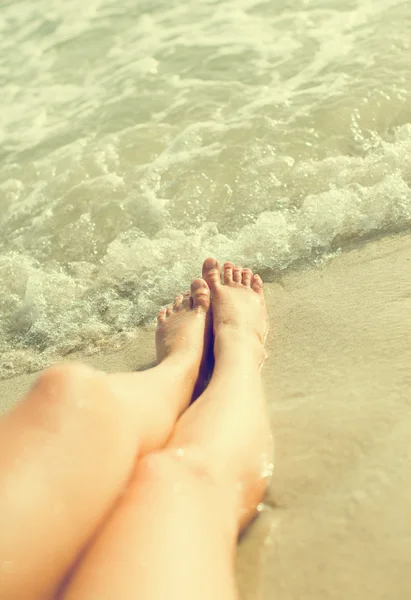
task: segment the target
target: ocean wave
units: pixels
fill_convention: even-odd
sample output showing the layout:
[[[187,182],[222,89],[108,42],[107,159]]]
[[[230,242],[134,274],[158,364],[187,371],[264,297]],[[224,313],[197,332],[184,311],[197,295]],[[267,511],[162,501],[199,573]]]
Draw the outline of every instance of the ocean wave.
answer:
[[[92,350],[122,344],[178,292],[185,290],[208,254],[249,266],[269,279],[301,262],[318,260],[360,239],[411,228],[411,88],[406,49],[410,39],[409,8],[398,0],[377,0],[341,5],[331,0],[272,4],[250,0],[176,4],[149,1],[136,8],[131,0],[120,7],[107,0],[68,3],[48,2],[45,20],[42,0],[25,13],[9,3],[4,6],[0,23],[0,79],[3,83],[0,111],[1,160],[0,178],[0,377],[38,369],[76,349]]]

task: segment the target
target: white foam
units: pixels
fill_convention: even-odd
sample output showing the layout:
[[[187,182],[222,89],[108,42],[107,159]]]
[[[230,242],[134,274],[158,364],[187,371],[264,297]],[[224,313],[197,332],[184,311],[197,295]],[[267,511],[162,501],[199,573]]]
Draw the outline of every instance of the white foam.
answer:
[[[185,290],[208,254],[238,262],[272,275],[304,260],[322,256],[360,238],[402,230],[411,226],[411,79],[406,50],[410,37],[409,8],[398,0],[373,0],[341,6],[333,0],[277,4],[277,9],[255,0],[191,1],[177,5],[138,5],[128,0],[120,6],[101,0],[88,3],[39,0],[35,8],[24,1],[27,12],[10,3],[2,9],[0,25],[0,77],[4,78],[0,103],[1,160],[0,172],[0,376],[38,368],[76,348],[95,349],[106,343],[119,344],[179,291]]]

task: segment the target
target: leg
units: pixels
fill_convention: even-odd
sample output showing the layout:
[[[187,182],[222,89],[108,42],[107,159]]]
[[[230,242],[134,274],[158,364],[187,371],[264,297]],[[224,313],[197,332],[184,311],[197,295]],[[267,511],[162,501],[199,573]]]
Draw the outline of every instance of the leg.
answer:
[[[237,534],[230,499],[224,497],[207,475],[203,476],[170,453],[165,451],[158,454],[150,454],[140,460],[131,484],[121,504],[105,526],[102,533],[81,564],[66,592],[61,596],[66,600],[111,600],[115,598],[149,600],[164,598],[183,600],[232,600],[236,598],[233,571]]]
[[[266,332],[266,315],[260,279],[245,270],[234,276],[232,267],[227,267],[226,285],[221,287],[218,266],[211,260],[205,262],[204,273],[214,294],[213,305],[215,340],[215,369],[209,387],[178,421],[171,439],[162,452],[148,455],[140,461],[126,494],[83,560],[63,596],[64,600],[109,599],[113,598],[151,600],[161,598],[234,600],[236,596],[233,565],[238,531],[251,520],[262,497],[271,467],[271,437],[266,416],[259,369],[265,356],[262,343]]]
[[[134,468],[137,456],[164,446],[179,415],[189,405],[202,358],[210,292],[202,280],[195,280],[192,287],[192,297],[178,297],[174,307],[160,313],[157,335],[157,347],[160,364],[152,370],[140,373],[106,375],[81,365],[56,366],[42,374],[26,399],[0,422],[0,597],[17,599],[46,598],[51,597],[67,570],[121,494]]]

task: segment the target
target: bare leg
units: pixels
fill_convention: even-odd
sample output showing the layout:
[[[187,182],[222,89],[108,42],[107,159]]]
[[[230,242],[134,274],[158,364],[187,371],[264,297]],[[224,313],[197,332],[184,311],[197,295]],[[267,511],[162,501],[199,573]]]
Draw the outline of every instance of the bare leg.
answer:
[[[64,365],[51,368],[42,374],[26,398],[10,413],[0,420],[0,598],[44,600],[52,595],[68,569],[120,496],[135,467],[136,457],[164,446],[178,417],[189,405],[202,359],[209,303],[209,289],[203,280],[194,280],[191,295],[176,298],[175,305],[160,313],[157,335],[158,366],[144,373],[105,374],[81,365]]]
[[[64,595],[64,600],[108,600],[112,598],[151,600],[162,598],[177,598],[181,600],[233,600],[237,597],[233,565],[238,532],[253,516],[264,492],[267,477],[270,473],[271,441],[260,378],[260,367],[265,356],[263,345],[267,323],[261,280],[248,270],[226,266],[226,285],[221,286],[218,264],[209,258],[204,265],[204,275],[212,290],[215,339],[215,370],[209,386],[200,398],[181,417],[165,450],[151,454],[140,460],[127,492],[80,565]]]

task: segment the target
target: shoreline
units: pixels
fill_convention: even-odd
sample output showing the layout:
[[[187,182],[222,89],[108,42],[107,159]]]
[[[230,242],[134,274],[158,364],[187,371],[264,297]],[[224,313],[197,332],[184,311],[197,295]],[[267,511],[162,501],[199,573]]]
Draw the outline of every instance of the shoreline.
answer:
[[[405,598],[411,596],[411,575],[408,565],[411,547],[404,524],[411,497],[408,482],[411,467],[409,403],[411,399],[411,234],[377,239],[342,252],[319,266],[289,272],[275,282],[264,285],[272,328],[267,342],[268,358],[263,372],[276,443],[274,476],[266,497],[266,508],[242,538],[238,551],[237,572],[242,600],[291,600],[295,598],[318,600]],[[71,355],[70,360],[79,359],[107,371],[136,369],[152,362],[155,356],[152,326],[142,328],[135,339],[118,352],[87,356]],[[0,414],[15,403],[37,375],[33,373],[0,380]]]

